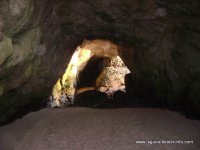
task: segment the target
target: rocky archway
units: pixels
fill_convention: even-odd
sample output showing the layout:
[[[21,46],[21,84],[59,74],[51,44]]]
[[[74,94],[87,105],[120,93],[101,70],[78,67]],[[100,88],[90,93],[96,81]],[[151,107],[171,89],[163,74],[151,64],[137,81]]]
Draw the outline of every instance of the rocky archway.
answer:
[[[60,107],[73,104],[75,95],[76,95],[89,90],[96,90],[107,93],[108,95],[113,93],[118,90],[125,90],[124,79],[126,74],[130,73],[130,72],[121,59],[118,52],[118,46],[107,40],[96,39],[98,40],[86,40],[79,46],[77,48],[73,55],[63,76],[59,78],[53,89],[52,95],[50,98],[50,103],[51,107]]]

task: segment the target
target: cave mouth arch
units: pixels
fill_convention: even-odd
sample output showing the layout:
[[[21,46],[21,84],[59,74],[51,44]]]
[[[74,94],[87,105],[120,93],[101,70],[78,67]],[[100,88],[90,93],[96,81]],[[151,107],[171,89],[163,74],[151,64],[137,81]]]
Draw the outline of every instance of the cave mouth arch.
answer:
[[[118,51],[118,46],[108,40],[97,39],[95,40],[84,40],[82,44],[78,46],[73,54],[65,72],[61,78],[59,78],[53,88],[51,97],[50,98],[50,107],[61,107],[74,104],[74,99],[77,95],[87,91],[96,91],[101,92],[105,94],[110,98],[113,93],[120,90],[125,92],[125,85],[124,80],[126,74],[130,73],[129,69],[126,66],[120,57]]]

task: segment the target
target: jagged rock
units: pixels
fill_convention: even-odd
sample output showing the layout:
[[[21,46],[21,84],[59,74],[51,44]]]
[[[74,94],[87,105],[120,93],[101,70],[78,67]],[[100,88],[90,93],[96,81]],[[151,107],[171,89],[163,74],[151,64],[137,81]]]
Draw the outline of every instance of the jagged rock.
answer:
[[[130,72],[126,66],[125,66],[123,62],[119,56],[111,58],[110,64],[104,68],[102,72],[96,81],[96,85],[101,92],[103,89],[103,88],[107,88],[106,90],[111,91],[113,91],[113,92],[124,88],[124,78],[126,74]],[[104,91],[102,92],[105,92],[105,90]]]

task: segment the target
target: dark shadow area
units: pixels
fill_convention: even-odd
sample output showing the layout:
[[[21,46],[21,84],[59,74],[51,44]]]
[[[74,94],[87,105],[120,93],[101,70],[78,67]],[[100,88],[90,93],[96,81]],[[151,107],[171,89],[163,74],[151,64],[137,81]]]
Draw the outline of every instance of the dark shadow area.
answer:
[[[187,106],[183,103],[176,103],[170,104],[163,100],[157,98],[154,94],[154,92],[149,89],[148,88],[143,91],[138,91],[138,89],[140,89],[136,79],[132,79],[131,77],[131,73],[125,76],[125,80],[126,92],[119,90],[114,92],[111,97],[106,94],[106,93],[95,90],[86,91],[75,96],[75,106],[85,107],[98,108],[104,109],[111,108],[129,108],[127,107],[136,108],[156,108],[167,109],[178,112],[179,113],[183,115],[189,119],[200,119],[200,114],[189,106]],[[95,80],[95,77],[92,78]],[[86,83],[83,85],[87,85]]]
[[[90,87],[95,86],[95,83],[97,78],[100,74],[104,68],[105,67],[105,63],[109,58],[93,56],[87,63],[87,64],[83,70],[79,73],[78,78],[77,87],[78,89],[84,87]]]
[[[104,109],[123,108],[153,108],[168,109],[172,111],[175,111],[185,116],[186,118],[194,120],[199,120],[200,118],[200,114],[198,114],[198,112],[183,105],[175,104],[177,105],[164,105],[161,103],[163,102],[158,99],[148,97],[144,95],[139,97],[132,97],[131,99],[129,98],[128,97],[127,93],[119,90],[119,91],[114,92],[112,98],[109,98],[107,94],[106,96],[106,93],[95,90],[89,90],[91,91],[86,91],[77,95],[76,94],[74,106],[84,107],[97,108]]]
[[[21,93],[21,94],[15,90],[12,90],[7,93],[5,93],[2,97],[1,101],[6,101],[8,104],[8,100],[10,104],[5,108],[4,109],[4,114],[0,114],[1,118],[0,119],[0,126],[2,126],[12,122],[17,119],[21,119],[22,118],[27,114],[31,112],[39,111],[40,109],[45,108],[48,101],[48,98],[44,99],[43,96],[37,96],[35,95],[31,97],[30,95],[25,95]],[[20,101],[28,101],[26,105],[22,105],[21,106]],[[12,105],[12,104],[17,103],[15,109],[11,109]],[[13,112],[15,112],[14,114],[13,116]],[[0,108],[2,109],[1,106]],[[10,96],[11,95],[13,96]]]

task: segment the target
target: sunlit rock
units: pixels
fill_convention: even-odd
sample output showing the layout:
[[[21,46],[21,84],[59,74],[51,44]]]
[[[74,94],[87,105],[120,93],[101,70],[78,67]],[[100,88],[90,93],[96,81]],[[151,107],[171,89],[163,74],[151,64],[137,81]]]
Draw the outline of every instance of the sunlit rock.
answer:
[[[115,91],[119,90],[123,90],[125,89],[124,82],[124,78],[126,74],[130,72],[121,59],[118,55],[117,45],[114,44],[107,40],[102,40],[98,39],[96,40],[90,41],[86,41],[86,40],[79,46],[77,48],[72,57],[64,74],[61,79],[58,80],[53,89],[52,95],[55,101],[55,104],[54,102],[52,106],[53,108],[56,103],[57,107],[67,106],[66,105],[70,105],[74,103],[74,98],[76,95],[86,91],[94,90],[98,90],[102,92],[104,92],[110,97]],[[102,73],[95,80],[95,84],[91,87],[84,87],[80,89],[77,85],[80,79],[80,75],[85,68],[89,62],[89,60],[93,58],[93,56],[101,58],[109,58],[109,61],[104,61],[102,65]],[[65,93],[67,96],[63,99],[61,93]],[[91,74],[95,73],[91,70],[89,70],[93,72],[88,72],[86,73]],[[89,75],[85,74],[85,78],[88,78]],[[93,67],[97,67],[99,66],[95,66]],[[89,69],[93,69],[95,68],[91,68]],[[52,101],[51,98],[50,101]]]
[[[97,86],[100,90],[107,91],[113,91],[121,90],[125,89],[124,82],[124,78],[126,74],[130,73],[130,72],[127,67],[126,67],[121,59],[117,56],[112,58],[111,59],[110,65],[106,67],[98,78],[97,81]],[[102,88],[100,87],[104,87],[104,89]]]

